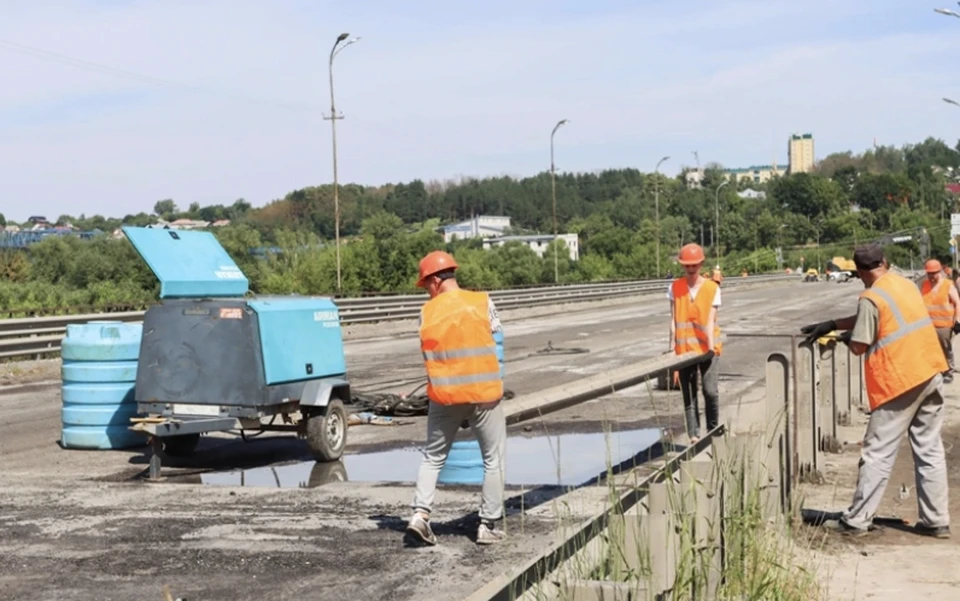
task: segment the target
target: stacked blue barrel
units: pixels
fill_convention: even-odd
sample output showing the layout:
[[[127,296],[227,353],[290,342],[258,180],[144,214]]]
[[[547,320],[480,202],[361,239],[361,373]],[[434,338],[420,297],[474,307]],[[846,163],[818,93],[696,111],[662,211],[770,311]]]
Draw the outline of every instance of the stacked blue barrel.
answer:
[[[146,445],[146,436],[130,431],[130,418],[138,415],[134,394],[142,329],[142,324],[107,321],[93,321],[85,324],[69,324],[61,345],[62,373],[62,421],[61,444],[63,448],[104,450],[131,448]]]
[[[473,439],[456,441],[454,442],[443,468],[438,476],[438,483],[468,485],[481,484],[483,480],[483,460],[478,440]]]

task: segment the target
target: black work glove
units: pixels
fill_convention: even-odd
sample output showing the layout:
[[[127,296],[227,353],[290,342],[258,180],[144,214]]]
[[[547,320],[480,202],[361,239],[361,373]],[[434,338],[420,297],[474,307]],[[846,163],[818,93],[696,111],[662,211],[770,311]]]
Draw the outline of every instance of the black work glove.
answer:
[[[810,343],[832,331],[836,330],[837,326],[834,320],[803,326],[800,330],[802,334],[806,335],[805,342]]]
[[[852,331],[846,331],[839,335],[837,338],[838,341],[843,343],[849,345],[852,337]]]
[[[960,334],[960,322],[955,322],[952,328],[953,335],[954,334]]]

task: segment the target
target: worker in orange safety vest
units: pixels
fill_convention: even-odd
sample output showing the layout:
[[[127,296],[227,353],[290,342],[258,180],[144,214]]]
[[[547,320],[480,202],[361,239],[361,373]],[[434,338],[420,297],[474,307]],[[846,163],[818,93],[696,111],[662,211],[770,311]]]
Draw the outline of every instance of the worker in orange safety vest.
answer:
[[[700,274],[705,258],[703,250],[698,244],[690,243],[680,249],[678,260],[687,274],[672,282],[667,294],[671,309],[670,336],[670,350],[679,355],[690,352],[703,353],[712,353],[707,360],[679,370],[677,378],[683,398],[687,433],[693,443],[700,438],[700,420],[698,404],[697,375],[701,377],[707,430],[712,430],[717,427],[719,420],[719,403],[718,384],[719,358],[722,347],[717,319],[717,313],[721,303],[721,293],[718,283]]]
[[[854,355],[865,357],[864,369],[870,414],[863,440],[857,486],[851,504],[838,520],[829,521],[826,525],[844,534],[858,536],[867,534],[882,500],[903,437],[908,433],[914,459],[920,520],[914,527],[916,533],[941,538],[949,537],[948,483],[945,455],[941,433],[944,419],[943,373],[948,367],[921,292],[912,281],[890,271],[879,244],[856,249],[853,259],[860,279],[867,289],[859,297],[857,313],[853,316],[804,326],[801,330],[809,344],[836,330],[846,331],[838,338],[847,344]]]
[[[719,285],[722,284],[723,278],[721,269],[719,265],[716,265],[712,272],[711,277],[712,281]]]
[[[503,331],[496,309],[488,294],[460,289],[455,277],[456,260],[446,252],[436,251],[428,254],[420,262],[417,286],[426,289],[430,298],[422,308],[419,329],[421,348],[427,374],[427,395],[429,399],[426,445],[418,476],[413,504],[414,512],[407,525],[407,532],[430,546],[438,543],[429,522],[439,474],[445,463],[456,433],[464,421],[470,425],[479,443],[484,470],[476,543],[481,544],[498,543],[506,537],[497,525],[502,519],[506,422],[502,407],[504,366]]]
[[[955,369],[952,347],[952,338],[954,334],[960,333],[960,294],[952,281],[947,278],[942,264],[937,259],[930,259],[925,264],[926,279],[921,283],[921,290],[927,310],[935,328],[949,368],[944,374],[944,383],[952,382]]]

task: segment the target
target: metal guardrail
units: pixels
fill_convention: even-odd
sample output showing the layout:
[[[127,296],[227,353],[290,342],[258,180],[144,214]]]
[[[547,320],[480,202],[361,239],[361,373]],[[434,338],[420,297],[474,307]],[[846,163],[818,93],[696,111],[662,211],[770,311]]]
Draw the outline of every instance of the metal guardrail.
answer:
[[[645,478],[636,473],[608,474],[610,494],[598,509],[584,520],[570,525],[560,539],[538,555],[477,589],[466,601],[536,601],[576,599],[662,599],[668,595],[696,599],[718,599],[726,570],[743,570],[735,554],[736,536],[727,533],[737,511],[758,510],[763,522],[775,529],[790,518],[798,500],[797,490],[800,483],[821,483],[828,453],[841,453],[845,442],[838,440],[838,427],[852,425],[854,413],[867,410],[862,358],[852,354],[846,345],[825,339],[813,344],[804,343],[799,335],[731,333],[736,338],[782,338],[791,350],[768,355],[762,395],[751,402],[752,409],[734,424],[722,424],[691,446],[667,448],[662,465]],[[800,508],[804,521],[815,525],[836,517],[819,510]],[[754,387],[740,392],[745,398]],[[660,369],[672,368],[667,361]]]
[[[0,359],[38,357],[58,353],[67,325],[100,321],[138,322],[143,319],[145,311],[127,311],[121,312],[79,314],[24,318],[0,319]],[[496,291],[489,292],[499,311],[503,310],[609,299],[665,290],[670,280],[567,285]],[[426,299],[425,294],[337,299],[341,324],[350,325],[417,318]],[[775,274],[727,278],[722,285],[727,288],[741,285],[771,281],[799,281],[799,275]]]

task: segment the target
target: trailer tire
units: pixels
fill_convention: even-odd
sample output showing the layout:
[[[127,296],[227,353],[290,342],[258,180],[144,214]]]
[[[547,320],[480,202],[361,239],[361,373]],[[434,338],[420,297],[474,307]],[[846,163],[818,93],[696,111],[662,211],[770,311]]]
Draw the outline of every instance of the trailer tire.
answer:
[[[163,451],[167,456],[174,457],[184,457],[192,455],[198,445],[200,438],[200,433],[194,434],[181,435],[163,438]]]
[[[326,407],[313,410],[307,417],[306,424],[306,438],[309,449],[317,461],[328,462],[339,460],[346,445],[348,423],[345,409],[343,403],[340,399],[333,398]]]

